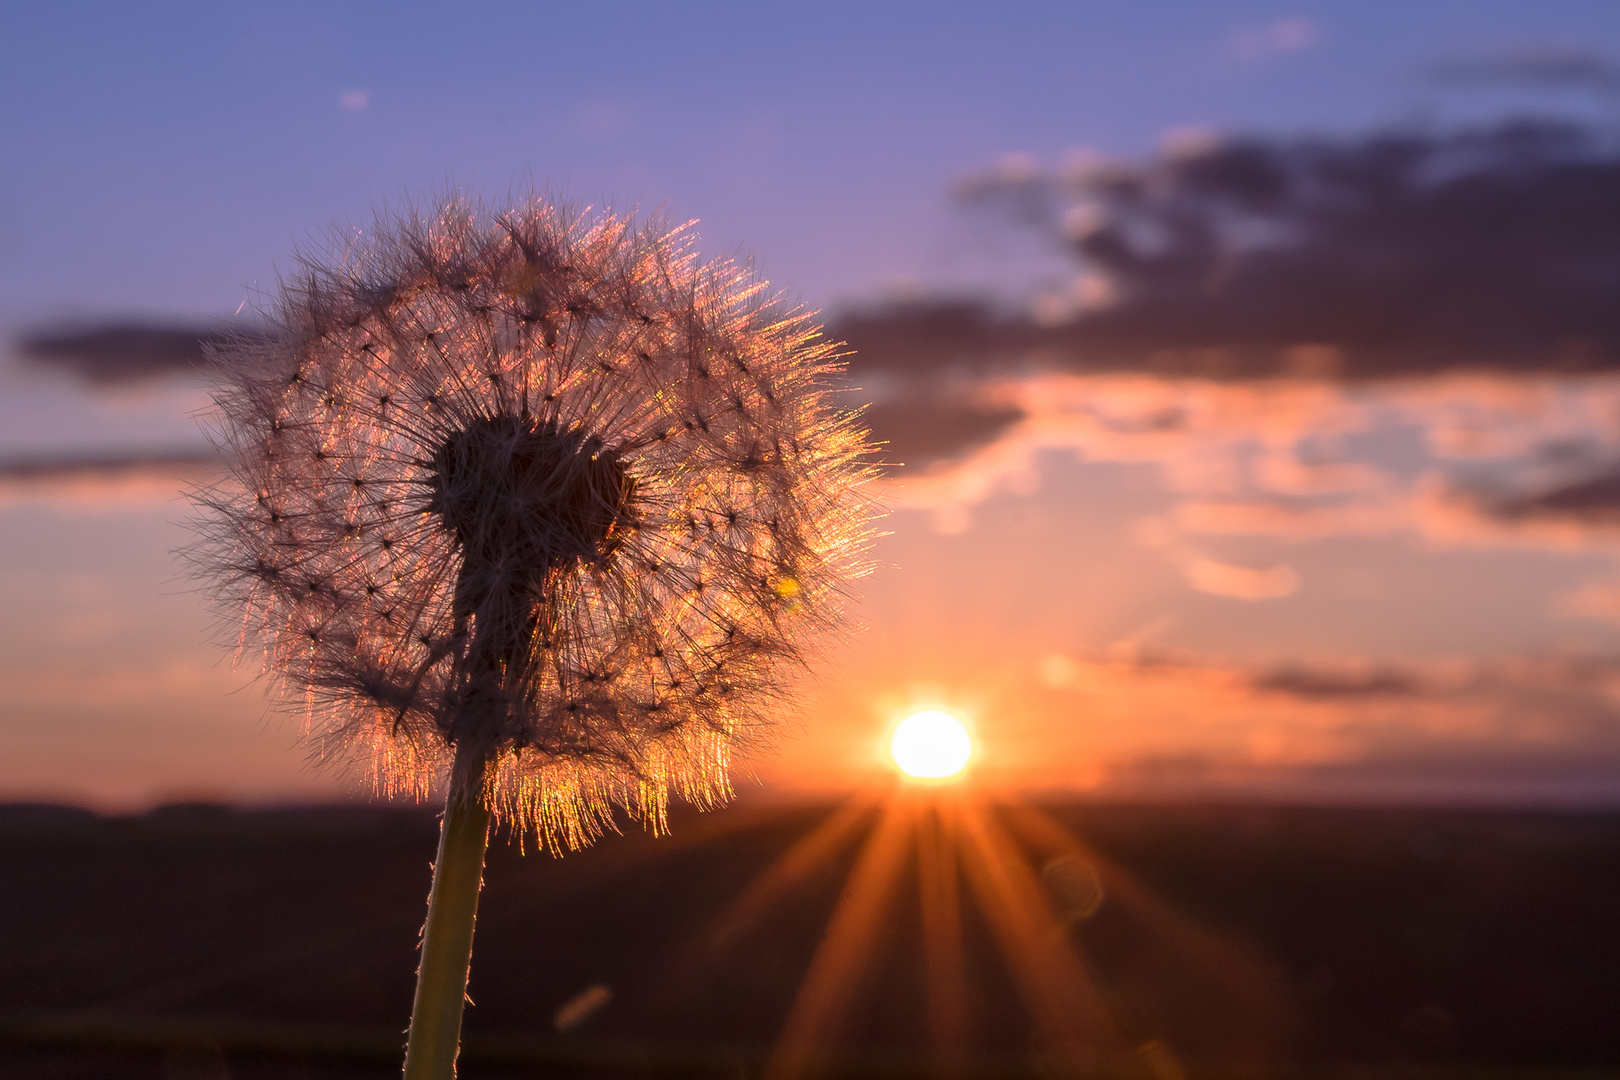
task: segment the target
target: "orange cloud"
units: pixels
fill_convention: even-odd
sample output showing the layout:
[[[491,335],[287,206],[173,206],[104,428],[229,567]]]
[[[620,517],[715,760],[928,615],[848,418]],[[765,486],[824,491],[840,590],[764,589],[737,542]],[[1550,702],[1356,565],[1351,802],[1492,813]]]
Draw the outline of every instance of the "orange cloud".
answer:
[[[1253,601],[1286,597],[1298,590],[1300,575],[1291,567],[1286,565],[1258,568],[1223,563],[1206,557],[1198,556],[1186,561],[1182,568],[1187,580],[1195,589],[1213,595]]]

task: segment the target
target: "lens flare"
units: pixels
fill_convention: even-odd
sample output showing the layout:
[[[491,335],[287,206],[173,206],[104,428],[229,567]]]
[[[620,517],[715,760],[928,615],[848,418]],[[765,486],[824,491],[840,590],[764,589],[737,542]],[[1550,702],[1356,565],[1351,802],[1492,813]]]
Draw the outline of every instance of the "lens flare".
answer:
[[[924,710],[908,715],[896,728],[890,740],[890,755],[901,772],[912,778],[938,780],[956,777],[964,771],[973,755],[973,741],[965,725],[955,716],[940,710]]]

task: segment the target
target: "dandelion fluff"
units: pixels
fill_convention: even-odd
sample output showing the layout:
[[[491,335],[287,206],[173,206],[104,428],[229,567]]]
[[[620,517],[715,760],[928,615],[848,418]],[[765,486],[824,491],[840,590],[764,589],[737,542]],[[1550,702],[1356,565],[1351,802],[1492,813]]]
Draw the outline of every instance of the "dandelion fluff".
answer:
[[[745,266],[699,260],[689,231],[604,213],[575,213],[536,198],[504,213],[452,198],[433,211],[389,218],[285,282],[273,313],[277,334],[220,351],[229,374],[219,434],[232,462],[232,481],[202,494],[210,534],[200,557],[288,697],[301,703],[318,756],[361,761],[384,793],[423,793],[444,777],[550,847],[586,844],[624,807],[658,827],[671,794],[708,806],[726,798],[732,756],[758,738],[778,708],[786,677],[835,623],[869,537],[864,429],[828,396],[840,365],[808,314],[773,299]]]

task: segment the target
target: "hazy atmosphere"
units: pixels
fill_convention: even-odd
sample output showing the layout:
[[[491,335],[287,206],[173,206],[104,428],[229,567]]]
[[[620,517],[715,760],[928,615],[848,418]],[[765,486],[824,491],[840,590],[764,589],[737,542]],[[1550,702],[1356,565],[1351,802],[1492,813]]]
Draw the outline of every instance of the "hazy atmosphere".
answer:
[[[805,683],[787,753],[751,763],[768,792],[844,789],[881,775],[883,734],[908,704],[950,705],[971,715],[985,781],[1038,790],[1277,793],[1310,799],[1604,800],[1620,795],[1620,581],[1615,464],[1620,458],[1620,196],[1620,18],[1606,4],[1055,5],[580,12],[484,6],[447,21],[429,9],[19,8],[6,17],[3,125],[18,162],[0,181],[0,328],[5,336],[0,525],[5,541],[0,792],[128,809],[182,796],[265,802],[361,793],[340,771],[308,769],[295,717],[268,711],[250,663],[232,668],[227,624],[173,553],[188,542],[185,488],[211,476],[203,343],[257,330],[280,275],[385,209],[403,210],[452,189],[491,199],[534,185],[579,202],[695,220],[705,253],[742,253],[850,346],[849,382],[890,462],[879,498],[892,509],[858,615],[866,627]]]
[[[1620,4],[1592,1],[1159,2],[991,4],[13,4],[0,22],[0,946],[0,1074],[33,1080],[363,1080],[554,1077],[890,1078],[1595,1077],[1620,1070],[1613,901],[1620,878]]]

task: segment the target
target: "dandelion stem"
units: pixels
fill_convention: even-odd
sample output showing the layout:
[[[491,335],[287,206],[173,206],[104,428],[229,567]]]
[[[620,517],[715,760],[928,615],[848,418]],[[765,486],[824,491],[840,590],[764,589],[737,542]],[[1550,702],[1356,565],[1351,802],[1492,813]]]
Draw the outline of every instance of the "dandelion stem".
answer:
[[[460,745],[454,777],[467,776],[467,783],[452,783],[442,820],[440,842],[434,868],[404,1068],[404,1080],[453,1080],[455,1069],[491,811],[483,799],[483,781],[489,762],[483,757],[466,770],[461,756],[476,752]]]

